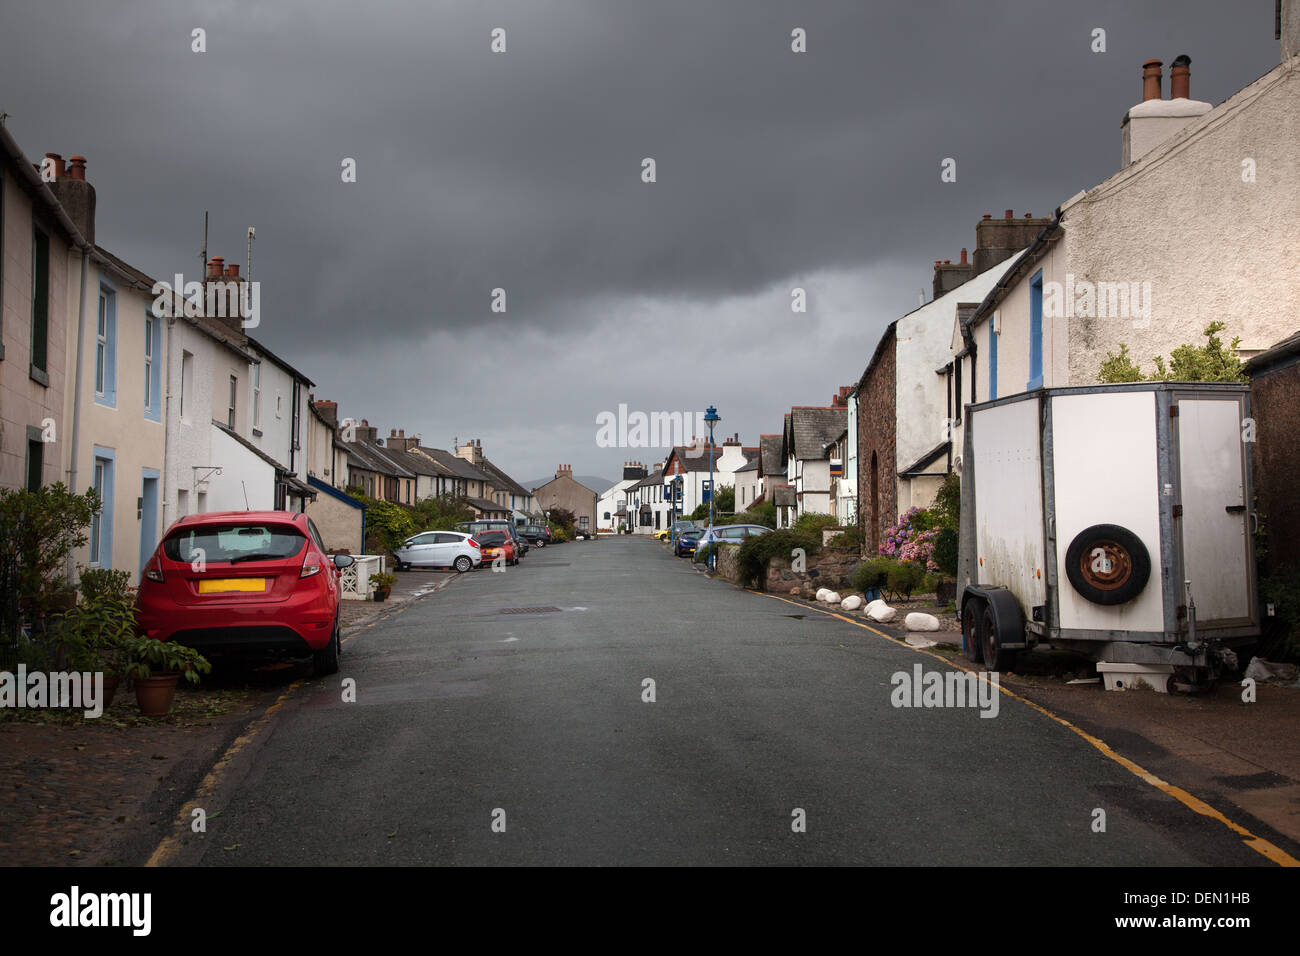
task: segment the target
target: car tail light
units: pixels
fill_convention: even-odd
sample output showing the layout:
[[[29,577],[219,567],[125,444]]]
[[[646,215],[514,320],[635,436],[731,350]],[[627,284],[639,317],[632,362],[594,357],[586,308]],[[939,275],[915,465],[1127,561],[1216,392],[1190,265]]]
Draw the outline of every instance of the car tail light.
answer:
[[[305,557],[303,566],[300,574],[300,578],[306,578],[319,573],[322,569],[322,564],[320,558],[316,553],[309,550]]]
[[[475,539],[471,537],[466,542],[468,546],[481,550],[481,546]]]
[[[151,581],[159,582],[163,582],[164,578],[157,553],[155,552],[147,564],[143,573],[145,578]]]

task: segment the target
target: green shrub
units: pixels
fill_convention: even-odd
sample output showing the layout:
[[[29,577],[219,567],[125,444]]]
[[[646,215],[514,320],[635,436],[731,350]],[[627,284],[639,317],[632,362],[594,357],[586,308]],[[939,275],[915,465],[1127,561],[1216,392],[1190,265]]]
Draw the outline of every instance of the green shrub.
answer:
[[[854,589],[865,592],[870,589],[880,587],[886,589],[896,597],[905,600],[910,600],[912,593],[925,583],[927,576],[925,569],[920,565],[913,562],[904,562],[885,556],[877,556],[864,560],[854,571],[851,578]]]
[[[889,570],[887,584],[890,591],[906,600],[910,600],[912,593],[923,584],[926,574],[925,568],[918,564],[911,562],[894,562],[894,566]]]
[[[747,587],[759,585],[765,576],[768,563],[772,557],[779,556],[790,559],[795,549],[800,547],[809,557],[821,551],[820,535],[793,529],[782,529],[770,533],[748,538],[741,545],[737,560],[740,583]]]
[[[929,510],[937,517],[936,527],[947,527],[957,531],[959,527],[961,496],[960,476],[955,472],[949,472],[945,477],[938,490]]]
[[[702,548],[697,548],[692,557],[693,563],[707,563],[710,558],[715,554],[718,546],[717,541],[710,543]]]
[[[107,574],[83,574],[82,581],[84,586],[88,575],[93,583],[91,592],[82,601],[56,617],[50,630],[60,645],[69,669],[77,671],[103,671],[110,674],[122,674],[126,666],[126,642],[135,636],[136,616],[133,591],[128,585],[115,592],[115,587],[130,576],[128,572],[113,572],[103,569]]]
[[[862,544],[862,535],[860,527],[853,526],[838,534],[833,537],[830,542],[831,546],[838,547],[850,547],[860,549]]]
[[[0,636],[18,637],[24,618],[32,624],[34,633],[44,632],[46,619],[59,605],[61,592],[66,588],[64,566],[67,555],[88,540],[87,529],[101,505],[98,493],[92,489],[81,495],[72,494],[61,482],[35,490],[0,490]]]
[[[802,515],[792,524],[792,531],[814,534],[819,542],[822,537],[821,533],[824,529],[838,527],[838,519],[834,516],[829,514],[808,512]]]
[[[932,557],[941,572],[950,576],[956,576],[958,567],[959,539],[958,532],[953,528],[946,525],[940,527],[936,537]]]
[[[886,587],[890,570],[896,562],[889,558],[881,556],[875,556],[866,559],[856,567],[851,576],[851,582],[854,590],[865,592],[872,589]]]
[[[772,529],[776,529],[777,517],[776,507],[773,503],[765,501],[758,505],[751,507],[747,513],[753,516],[753,521],[748,523],[759,524]]]
[[[128,571],[103,568],[79,568],[79,590],[84,600],[93,600],[103,597],[122,599],[135,599],[130,582],[132,577]]]

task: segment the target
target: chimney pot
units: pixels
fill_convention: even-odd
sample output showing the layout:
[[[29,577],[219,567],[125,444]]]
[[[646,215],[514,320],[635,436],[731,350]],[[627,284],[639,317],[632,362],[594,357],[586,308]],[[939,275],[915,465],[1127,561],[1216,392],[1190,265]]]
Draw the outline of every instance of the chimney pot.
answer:
[[[1154,99],[1162,99],[1162,61],[1158,59],[1151,59],[1143,63],[1143,102]]]
[[[960,264],[964,265],[968,264],[967,252],[967,248],[962,248],[961,253]]]
[[[944,265],[950,265],[952,261],[948,260],[943,260]]]
[[[74,155],[69,158],[69,163],[67,169],[67,176],[71,179],[85,181],[85,170],[86,159],[84,156]]]
[[[1028,212],[1027,211],[1024,218],[1028,219],[1032,219],[1032,214]]]
[[[1190,57],[1184,54],[1177,57],[1171,65],[1170,78],[1170,98],[1177,98],[1190,99]]]
[[[987,213],[985,213],[982,218],[985,220],[991,220],[992,218],[991,214]]]
[[[1005,219],[1009,220],[1013,219],[1014,215],[1012,208],[1005,210]]]
[[[229,277],[233,277],[237,278],[239,275],[239,269],[240,267],[238,263],[236,263],[225,266],[225,275]]]
[[[65,163],[61,155],[56,153],[48,152],[44,156],[51,160],[56,180],[64,177],[66,168]]]

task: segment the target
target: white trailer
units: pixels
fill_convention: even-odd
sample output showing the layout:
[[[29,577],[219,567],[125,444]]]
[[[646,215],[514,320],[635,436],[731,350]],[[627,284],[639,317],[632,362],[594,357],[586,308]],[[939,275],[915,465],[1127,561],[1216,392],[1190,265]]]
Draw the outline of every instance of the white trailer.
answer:
[[[964,434],[957,603],[967,657],[994,670],[1009,669],[1017,652],[1041,644],[1079,651],[1098,663],[1111,687],[1117,678],[1140,678],[1160,691],[1173,683],[1212,683],[1222,666],[1236,663],[1231,647],[1259,634],[1253,539],[1255,520],[1250,468],[1248,387],[1242,385],[1163,382],[1037,390],[967,407]]]

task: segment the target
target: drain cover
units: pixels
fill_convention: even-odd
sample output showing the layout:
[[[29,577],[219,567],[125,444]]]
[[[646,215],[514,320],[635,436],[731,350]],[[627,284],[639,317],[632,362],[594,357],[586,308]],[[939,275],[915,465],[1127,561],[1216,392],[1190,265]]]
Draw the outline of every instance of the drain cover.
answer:
[[[555,612],[561,611],[561,608],[552,606],[538,606],[534,607],[518,607],[498,609],[495,613],[500,614],[533,614]]]

